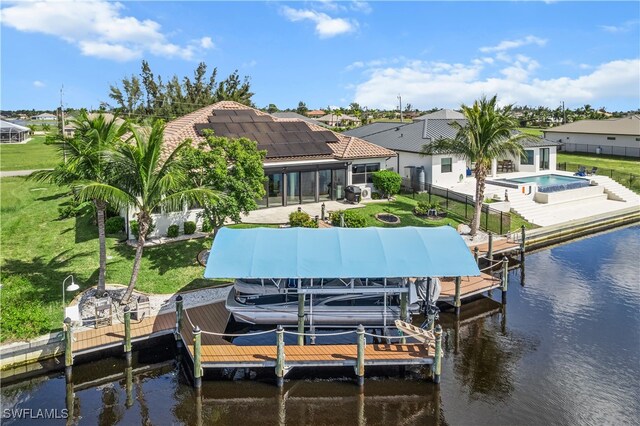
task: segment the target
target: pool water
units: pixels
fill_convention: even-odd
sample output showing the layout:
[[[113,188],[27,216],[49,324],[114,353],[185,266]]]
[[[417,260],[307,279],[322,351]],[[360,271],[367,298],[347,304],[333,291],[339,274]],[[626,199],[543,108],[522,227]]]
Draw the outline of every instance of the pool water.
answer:
[[[517,183],[534,183],[539,186],[560,185],[571,183],[583,183],[588,184],[588,180],[583,178],[568,176],[551,174],[547,175],[543,175],[523,177],[521,178],[506,179],[506,181]]]

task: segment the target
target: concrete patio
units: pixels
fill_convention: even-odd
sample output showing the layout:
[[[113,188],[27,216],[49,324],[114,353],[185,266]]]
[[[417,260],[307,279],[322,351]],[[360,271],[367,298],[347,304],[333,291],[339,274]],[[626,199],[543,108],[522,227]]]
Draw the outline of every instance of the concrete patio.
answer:
[[[252,211],[249,214],[242,217],[242,222],[256,224],[283,224],[288,222],[289,218],[289,214],[295,211],[300,207],[302,211],[308,213],[312,218],[317,215],[321,215],[322,202],[298,205],[300,204],[296,204],[288,206],[265,208]],[[363,204],[352,204],[340,201],[325,201],[325,214],[327,217],[331,211],[342,210],[365,207]]]

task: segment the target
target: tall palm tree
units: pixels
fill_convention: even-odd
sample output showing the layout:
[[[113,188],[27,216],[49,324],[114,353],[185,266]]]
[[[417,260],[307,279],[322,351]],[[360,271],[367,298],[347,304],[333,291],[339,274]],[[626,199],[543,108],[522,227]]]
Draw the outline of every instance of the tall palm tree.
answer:
[[[152,211],[157,208],[173,211],[184,208],[185,204],[196,203],[203,204],[208,200],[215,200],[217,196],[215,191],[204,188],[195,188],[190,185],[180,159],[180,154],[191,141],[186,141],[181,144],[163,160],[163,151],[164,123],[158,119],[148,133],[129,125],[131,135],[127,141],[118,145],[111,151],[106,153],[106,159],[110,168],[117,174],[117,179],[110,183],[93,181],[85,183],[79,190],[79,196],[81,200],[98,198],[106,200],[115,206],[130,208],[137,212],[138,230],[138,239],[131,278],[127,289],[121,301],[122,305],[128,303],[137,281],[145,242],[151,225]]]
[[[76,126],[75,138],[68,140],[60,139],[54,142],[63,160],[54,170],[42,170],[34,173],[29,177],[37,181],[44,181],[62,186],[72,185],[85,181],[92,181],[104,183],[109,180],[109,171],[102,158],[102,152],[111,148],[120,141],[126,130],[125,126],[117,124],[117,117],[108,118],[101,114],[91,117],[84,111],[75,119],[70,121]],[[102,295],[105,291],[106,257],[105,218],[108,203],[104,198],[93,197],[91,201],[95,207],[97,221],[99,245],[99,270],[97,288],[98,295]]]
[[[528,135],[516,132],[518,121],[513,117],[512,112],[513,104],[501,108],[497,107],[497,96],[488,99],[484,96],[474,102],[473,106],[462,105],[461,109],[467,121],[464,125],[457,122],[449,123],[457,132],[455,138],[439,139],[432,143],[423,146],[422,155],[429,155],[447,153],[453,153],[463,156],[468,162],[475,163],[475,206],[473,218],[471,224],[471,236],[475,236],[479,228],[482,204],[484,199],[485,183],[488,172],[491,168],[491,161],[507,154],[519,159],[523,152],[520,140],[529,139]]]

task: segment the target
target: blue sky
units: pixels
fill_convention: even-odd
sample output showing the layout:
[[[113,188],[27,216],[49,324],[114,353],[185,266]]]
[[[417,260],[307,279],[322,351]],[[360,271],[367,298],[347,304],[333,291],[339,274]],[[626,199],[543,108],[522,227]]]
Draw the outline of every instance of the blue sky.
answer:
[[[502,102],[557,107],[563,99],[569,108],[589,104],[614,110],[640,109],[640,2],[378,2],[344,1],[300,2],[57,2],[3,2],[0,16],[2,36],[1,109],[31,108],[52,110],[59,102],[60,87],[64,83],[65,107],[97,107],[101,101],[108,101],[108,87],[126,75],[139,74],[141,58],[148,60],[154,73],[165,76],[190,74],[200,60],[215,68],[223,78],[235,69],[251,78],[255,105],[276,104],[279,108],[294,107],[302,100],[310,107],[345,106],[354,101],[368,107],[391,108],[397,105],[397,94],[417,108],[456,107],[483,94],[497,93]]]

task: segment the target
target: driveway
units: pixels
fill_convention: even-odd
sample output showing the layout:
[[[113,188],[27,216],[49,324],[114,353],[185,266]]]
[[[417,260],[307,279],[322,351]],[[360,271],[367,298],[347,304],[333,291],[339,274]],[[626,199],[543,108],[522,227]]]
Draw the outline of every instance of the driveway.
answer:
[[[0,178],[5,177],[27,176],[38,170],[19,170],[17,171],[0,171]]]

